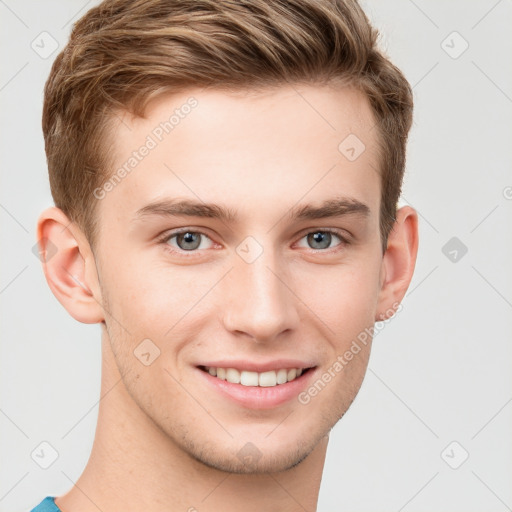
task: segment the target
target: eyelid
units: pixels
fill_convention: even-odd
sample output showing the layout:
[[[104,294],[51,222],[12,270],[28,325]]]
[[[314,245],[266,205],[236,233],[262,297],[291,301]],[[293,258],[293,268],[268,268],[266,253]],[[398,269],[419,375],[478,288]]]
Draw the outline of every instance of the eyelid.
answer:
[[[184,250],[177,247],[172,246],[169,244],[169,240],[181,234],[189,232],[198,234],[205,237],[209,239],[213,245],[220,245],[212,239],[212,237],[207,233],[197,228],[184,227],[172,230],[168,230],[163,233],[157,237],[157,242],[164,245],[166,250],[172,253],[187,257],[191,257],[209,249],[197,249],[189,251]]]
[[[348,233],[344,230],[333,228],[308,228],[300,234],[296,244],[309,234],[320,232],[325,233],[330,233],[336,236],[340,239],[340,243],[332,247],[325,249],[316,249],[309,247],[304,247],[304,249],[315,252],[328,252],[336,250],[337,247],[348,245],[351,241]]]
[[[164,241],[169,239],[180,234],[190,232],[200,234],[208,238],[212,239],[212,237],[208,234],[204,228],[190,227],[185,226],[185,227],[178,228],[166,230],[158,235],[157,238],[160,241]]]
[[[157,237],[157,241],[165,246],[165,249],[170,252],[185,257],[193,257],[209,249],[197,249],[188,251],[173,247],[168,244],[170,239],[182,233],[191,232],[199,234],[209,239],[213,245],[221,246],[217,241],[216,243],[209,234],[199,228],[184,227],[166,231]],[[305,237],[310,234],[320,232],[325,232],[333,234],[340,239],[340,243],[333,247],[325,249],[316,249],[308,247],[303,248],[315,253],[327,253],[336,251],[340,247],[350,244],[351,240],[351,234],[343,230],[336,228],[308,228],[300,232],[298,240],[292,245],[295,245]]]

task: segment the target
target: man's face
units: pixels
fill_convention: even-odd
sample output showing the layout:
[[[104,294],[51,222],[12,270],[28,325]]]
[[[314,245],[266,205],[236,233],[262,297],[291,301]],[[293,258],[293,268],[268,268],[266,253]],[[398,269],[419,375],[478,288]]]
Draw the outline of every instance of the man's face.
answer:
[[[369,357],[370,342],[306,403],[299,402],[299,393],[306,391],[349,349],[360,333],[374,324],[379,297],[382,257],[379,227],[380,186],[374,124],[368,104],[360,93],[345,89],[284,87],[262,93],[229,93],[217,90],[190,91],[153,100],[144,119],[126,115],[113,132],[114,172],[132,159],[129,173],[110,187],[98,206],[101,229],[95,254],[106,317],[106,336],[134,408],[139,408],[183,451],[210,466],[234,472],[273,472],[287,469],[306,457],[344,414],[360,388]],[[289,382],[272,385],[275,380],[293,379],[294,368],[311,368]],[[163,125],[178,108],[172,129]],[[208,366],[222,368],[215,377],[204,370]],[[230,380],[242,379],[248,386],[224,380],[226,372]]]

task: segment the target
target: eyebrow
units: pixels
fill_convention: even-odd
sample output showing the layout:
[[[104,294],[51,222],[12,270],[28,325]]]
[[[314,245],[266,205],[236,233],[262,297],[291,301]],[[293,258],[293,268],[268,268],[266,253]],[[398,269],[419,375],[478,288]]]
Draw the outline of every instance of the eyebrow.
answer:
[[[236,212],[222,206],[187,200],[182,200],[164,199],[147,205],[137,211],[134,219],[139,219],[148,216],[185,216],[211,218],[218,219],[227,222],[232,222],[236,220]]]
[[[148,216],[185,216],[217,219],[226,222],[236,222],[237,214],[235,210],[216,204],[210,204],[188,200],[181,200],[165,199],[148,204],[137,211],[134,220],[138,220]],[[300,206],[293,206],[286,215],[289,219],[306,220],[311,220],[350,215],[356,215],[368,218],[371,209],[365,204],[353,198],[342,197],[324,201],[319,205],[308,204]]]
[[[289,217],[304,220],[312,220],[333,217],[341,217],[347,215],[351,215],[355,214],[364,217],[368,217],[371,212],[368,206],[358,200],[351,198],[339,198],[325,201],[318,206],[310,205],[306,205],[293,208],[290,212]]]

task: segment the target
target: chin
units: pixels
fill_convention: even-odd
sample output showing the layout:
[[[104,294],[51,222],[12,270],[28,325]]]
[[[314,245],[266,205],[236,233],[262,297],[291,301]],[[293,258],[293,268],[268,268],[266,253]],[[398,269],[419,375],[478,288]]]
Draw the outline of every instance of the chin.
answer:
[[[232,447],[226,443],[223,448],[207,446],[199,452],[195,449],[187,449],[188,454],[194,459],[207,467],[228,473],[237,474],[261,474],[276,473],[289,470],[301,464],[314,449],[325,434],[320,434],[318,440],[312,439],[308,442],[300,441],[291,442],[286,447],[281,444],[269,443],[262,440],[253,442],[249,441],[242,443],[239,449],[240,443],[233,443]]]

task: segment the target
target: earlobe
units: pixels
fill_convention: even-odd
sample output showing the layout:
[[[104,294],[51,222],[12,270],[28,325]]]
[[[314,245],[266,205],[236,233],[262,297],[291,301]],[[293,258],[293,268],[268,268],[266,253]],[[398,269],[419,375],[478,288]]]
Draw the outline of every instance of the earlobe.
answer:
[[[53,207],[44,211],[39,218],[37,228],[39,251],[44,273],[49,286],[55,296],[73,318],[84,323],[98,323],[104,320],[104,316],[99,283],[97,279],[96,266],[93,254],[84,234],[60,209]]]
[[[392,316],[399,306],[411,282],[416,261],[418,246],[418,217],[416,211],[409,206],[404,206],[397,211],[396,220],[392,230],[389,234],[387,248],[383,258],[381,270],[381,286],[376,317],[375,321],[382,321]]]

